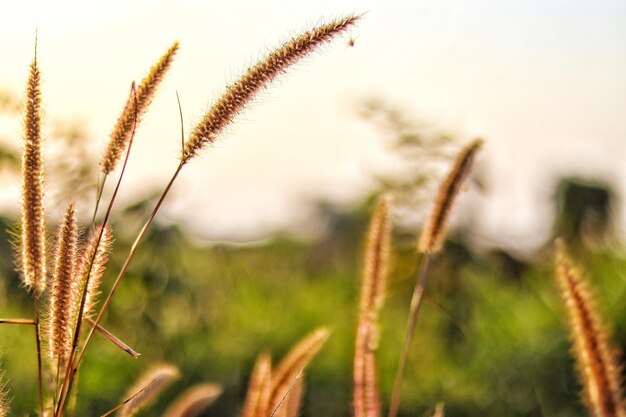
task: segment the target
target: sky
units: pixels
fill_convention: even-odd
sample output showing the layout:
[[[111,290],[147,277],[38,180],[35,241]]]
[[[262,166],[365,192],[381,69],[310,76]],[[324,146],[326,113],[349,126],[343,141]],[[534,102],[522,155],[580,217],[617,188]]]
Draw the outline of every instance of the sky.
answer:
[[[137,136],[122,198],[128,201],[164,185],[176,167],[180,143],[180,124],[176,94],[180,95],[186,130],[190,130],[222,90],[258,59],[296,34],[328,19],[352,13],[364,14],[360,22],[348,34],[293,67],[258,98],[202,157],[186,166],[161,214],[161,221],[178,222],[204,239],[260,239],[273,230],[286,228],[307,233],[319,226],[312,220],[311,201],[323,199],[346,207],[372,191],[374,176],[393,165],[385,135],[357,115],[358,104],[374,96],[464,143],[479,135],[487,141],[475,167],[486,184],[482,191],[470,190],[459,209],[471,214],[481,241],[525,250],[543,243],[552,229],[551,199],[558,177],[573,175],[610,182],[623,196],[626,191],[622,162],[626,145],[626,1],[611,1],[391,1],[171,1],[141,0],[132,2],[25,1],[13,3],[0,17],[1,54],[0,89],[22,94],[33,50],[34,32],[38,30],[38,58],[42,71],[46,120],[78,120],[84,123],[97,149],[102,148],[126,98],[132,80],[139,80],[175,39],[182,47]],[[626,215],[621,207],[618,225],[624,235]],[[19,126],[7,128],[19,140]]]

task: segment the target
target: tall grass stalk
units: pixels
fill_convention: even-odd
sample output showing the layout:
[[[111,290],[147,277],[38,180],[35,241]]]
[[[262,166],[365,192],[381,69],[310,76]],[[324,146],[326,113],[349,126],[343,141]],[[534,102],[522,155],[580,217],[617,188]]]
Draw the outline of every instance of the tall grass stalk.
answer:
[[[418,273],[411,300],[405,334],[402,345],[390,402],[389,417],[396,417],[399,409],[403,380],[420,307],[425,289],[425,285],[428,268],[432,255],[440,251],[442,247],[445,234],[445,228],[449,214],[465,180],[470,173],[472,164],[476,154],[484,142],[480,139],[476,139],[463,148],[459,153],[451,169],[440,186],[434,206],[421,235],[418,246]]]

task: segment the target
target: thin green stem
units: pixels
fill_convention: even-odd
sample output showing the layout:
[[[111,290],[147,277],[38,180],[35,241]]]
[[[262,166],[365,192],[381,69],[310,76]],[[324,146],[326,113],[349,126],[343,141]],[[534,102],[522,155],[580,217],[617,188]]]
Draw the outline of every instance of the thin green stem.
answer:
[[[418,274],[411,301],[407,325],[400,356],[390,403],[390,407],[388,417],[396,417],[399,407],[403,380],[416,323],[421,302],[425,289],[425,285],[426,275],[430,259],[430,254],[422,254],[420,257]]]

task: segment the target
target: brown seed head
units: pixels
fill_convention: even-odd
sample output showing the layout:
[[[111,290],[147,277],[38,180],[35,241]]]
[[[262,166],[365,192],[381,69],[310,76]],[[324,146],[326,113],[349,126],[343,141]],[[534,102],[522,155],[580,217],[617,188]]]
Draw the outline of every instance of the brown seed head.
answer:
[[[41,110],[40,73],[35,57],[30,67],[30,73],[27,85],[24,125],[24,143],[22,159],[22,207],[21,236],[19,244],[20,271],[23,284],[29,289],[34,288],[39,294],[44,291],[46,284],[45,236],[43,199],[43,183],[44,177],[43,170],[41,126]]]
[[[176,367],[168,364],[162,364],[153,367],[144,373],[133,386],[129,389],[125,398],[133,398],[118,410],[119,417],[128,417],[133,415],[156,398],[161,391],[180,377],[179,371]]]
[[[181,158],[182,164],[186,163],[208,144],[212,143],[216,138],[233,119],[259,91],[265,87],[277,76],[285,72],[287,68],[319,47],[329,41],[355,23],[359,16],[348,16],[319,26],[296,37],[289,41],[252,67],[237,81],[228,87],[226,91],[213,105],[208,112],[192,131],[184,146]]]
[[[426,253],[434,253],[440,251],[442,246],[447,219],[455,199],[459,192],[464,181],[469,174],[475,155],[484,142],[478,138],[462,149],[457,157],[453,166],[445,180],[440,186],[433,210],[425,226],[418,245],[420,251]]]
[[[261,354],[256,361],[249,383],[241,417],[264,417],[268,415],[269,404],[272,386],[272,380],[271,359],[268,354]]]
[[[78,281],[75,274],[78,227],[75,216],[75,210],[73,204],[68,204],[63,222],[59,229],[57,237],[57,248],[55,256],[55,262],[52,280],[52,286],[49,301],[49,315],[48,320],[49,340],[51,357],[55,359],[66,359],[70,353],[73,333],[73,319],[77,307]]]
[[[270,397],[268,412],[271,413],[277,409],[297,381],[305,368],[310,362],[321,348],[326,341],[329,335],[328,329],[324,328],[319,328],[309,335],[295,346],[285,357],[279,364],[272,376],[272,393]]]
[[[578,365],[578,370],[584,386],[584,396],[585,402],[592,416],[597,417],[626,417],[626,411],[624,407],[621,387],[620,368],[617,358],[617,351],[610,344],[607,329],[599,315],[595,302],[586,282],[579,271],[574,265],[566,251],[564,243],[559,238],[556,242],[556,277],[561,289],[561,294],[566,304],[569,321],[569,326],[574,345],[574,351]]]
[[[106,175],[114,170],[129,142],[133,133],[135,127],[138,126],[142,118],[151,102],[158,87],[172,63],[175,55],[179,47],[179,42],[174,42],[172,45],[151,68],[149,72],[129,98],[110,135],[110,139],[101,161],[102,172]]]
[[[377,346],[378,332],[377,316],[383,305],[390,250],[391,232],[388,203],[385,199],[381,199],[372,217],[367,235],[361,292],[360,311],[357,328],[353,375],[354,392],[353,413],[355,417],[375,417],[380,416],[380,398],[378,389],[375,352]]]
[[[217,399],[222,394],[222,389],[219,385],[207,383],[205,384],[199,384],[192,387],[185,391],[166,411],[163,416],[166,417],[196,417]]]

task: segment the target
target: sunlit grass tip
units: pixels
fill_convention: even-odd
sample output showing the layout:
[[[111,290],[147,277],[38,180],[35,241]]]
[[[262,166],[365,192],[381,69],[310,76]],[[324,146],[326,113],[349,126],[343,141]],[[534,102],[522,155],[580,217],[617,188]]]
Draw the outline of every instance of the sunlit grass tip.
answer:
[[[319,47],[345,31],[357,21],[360,16],[352,15],[337,19],[307,31],[285,43],[249,69],[240,79],[227,87],[226,91],[211,107],[199,123],[195,127],[184,145],[180,161],[185,164],[207,145],[213,142],[216,138],[232,121],[254,97],[261,90],[279,75],[285,72],[287,68]]]
[[[142,81],[136,88],[135,93],[130,96],[110,135],[109,142],[101,160],[101,164],[102,172],[106,175],[115,169],[123,154],[129,142],[135,127],[139,125],[153,98],[159,85],[164,78],[174,59],[176,53],[179,48],[179,42],[175,41],[170,47],[151,68],[148,73]]]
[[[117,415],[121,417],[128,417],[132,416],[155,399],[162,391],[180,376],[178,368],[172,365],[166,364],[162,364],[154,366],[144,373],[140,377],[137,381],[127,392],[126,398],[133,398],[118,410]]]
[[[573,343],[573,351],[577,361],[578,369],[584,388],[584,401],[592,416],[622,417],[626,416],[626,410],[623,403],[623,394],[621,386],[621,368],[617,359],[618,355],[616,349],[609,343],[609,333],[599,313],[593,296],[584,277],[578,268],[573,263],[565,248],[565,244],[560,238],[555,242],[556,250],[555,260],[556,266],[556,277],[560,287],[562,297],[565,302],[569,319],[569,327]]]
[[[452,168],[445,179],[441,184],[435,202],[434,207],[428,219],[420,238],[418,248],[420,252],[427,253],[434,253],[440,251],[443,243],[445,232],[445,228],[449,214],[455,200],[461,189],[463,183],[470,172],[473,161],[477,152],[481,147],[484,141],[480,139],[476,139],[462,149],[459,153]]]
[[[330,333],[327,328],[322,327],[314,331],[297,344],[284,358],[276,368],[272,375],[272,391],[269,403],[269,412],[271,413],[279,407],[295,384],[303,371],[325,343],[328,338]]]
[[[197,416],[213,403],[222,393],[222,389],[219,385],[208,383],[193,386],[182,393],[166,411],[163,415],[165,417],[193,417]]]
[[[241,416],[244,417],[258,417],[267,416],[272,386],[272,379],[271,358],[269,354],[264,353],[259,356],[254,366],[250,380],[248,384],[248,388]]]
[[[17,248],[22,282],[27,289],[36,289],[38,293],[42,293],[46,285],[46,250],[43,199],[44,174],[42,152],[41,115],[41,93],[40,88],[41,76],[36,56],[30,66],[30,71],[26,91],[26,100],[24,120],[24,141],[22,159],[22,207],[21,234]]]

